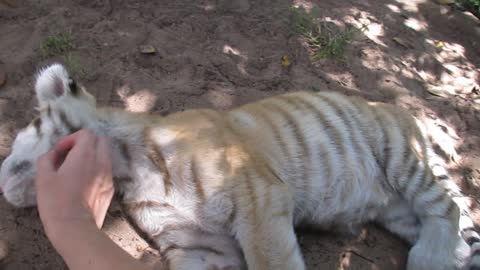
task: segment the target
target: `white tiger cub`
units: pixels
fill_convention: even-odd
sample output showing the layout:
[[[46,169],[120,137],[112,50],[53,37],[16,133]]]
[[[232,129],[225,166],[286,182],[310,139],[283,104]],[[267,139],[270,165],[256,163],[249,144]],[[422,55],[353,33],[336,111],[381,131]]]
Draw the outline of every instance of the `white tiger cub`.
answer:
[[[413,117],[399,108],[386,104],[368,103],[362,99],[324,92],[319,93],[297,92],[264,99],[226,112],[207,110],[192,110],[176,113],[165,117],[125,112],[111,108],[97,108],[93,97],[71,79],[62,65],[54,64],[39,72],[35,87],[39,103],[39,116],[16,136],[10,155],[4,161],[0,170],[0,186],[7,201],[18,207],[34,206],[36,193],[33,188],[34,164],[38,156],[51,149],[59,138],[80,129],[87,129],[112,138],[112,154],[116,188],[126,213],[137,227],[164,255],[166,269],[306,269],[295,234],[294,226],[309,224],[325,229],[341,226],[351,230],[369,221],[377,222],[412,244],[407,263],[407,270],[480,270],[480,237],[475,231],[459,189],[436,162],[426,137]]]

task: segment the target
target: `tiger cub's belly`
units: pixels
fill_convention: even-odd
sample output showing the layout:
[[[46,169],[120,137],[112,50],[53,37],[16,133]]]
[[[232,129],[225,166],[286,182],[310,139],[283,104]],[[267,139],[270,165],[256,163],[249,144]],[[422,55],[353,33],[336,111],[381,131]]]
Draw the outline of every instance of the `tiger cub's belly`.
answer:
[[[378,214],[394,197],[392,192],[387,185],[382,173],[376,170],[372,170],[369,174],[358,174],[346,173],[328,181],[324,179],[315,179],[317,184],[309,191],[297,191],[296,196],[294,221],[296,225],[306,224],[325,229],[330,229],[337,226],[345,226],[350,227],[359,225],[374,219]]]

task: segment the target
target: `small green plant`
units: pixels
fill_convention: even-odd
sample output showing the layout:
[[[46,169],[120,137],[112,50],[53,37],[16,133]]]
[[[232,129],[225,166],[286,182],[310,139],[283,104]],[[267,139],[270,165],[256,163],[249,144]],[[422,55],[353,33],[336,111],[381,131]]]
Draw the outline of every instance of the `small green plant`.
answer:
[[[352,39],[356,29],[352,27],[342,31],[338,33],[333,33],[326,29],[324,29],[322,33],[317,34],[310,31],[306,37],[310,47],[315,51],[313,58],[314,60],[318,60],[324,58],[329,58],[342,59],[346,48],[349,43]]]
[[[457,0],[457,5],[458,5],[463,8],[470,11],[476,16],[480,19],[480,0]]]
[[[72,72],[75,76],[81,79],[83,79],[87,76],[87,72],[85,68],[82,66],[77,57],[76,57],[71,54],[67,54],[65,57],[65,65],[67,66],[68,70]]]
[[[295,32],[303,36],[313,53],[312,60],[317,60],[327,58],[339,59],[343,60],[343,55],[347,46],[350,42],[358,29],[352,26],[346,28],[342,30],[331,22],[322,22],[318,20],[319,9],[315,7],[309,12],[302,8],[291,8],[292,21]]]
[[[302,34],[310,31],[315,27],[316,21],[318,17],[319,11],[318,7],[314,7],[308,12],[302,7],[297,8],[295,7],[291,7],[290,10],[292,18],[293,27],[296,32]]]
[[[72,36],[68,33],[61,33],[61,34],[50,36],[45,39],[42,43],[41,45],[41,49],[44,55],[47,56],[51,56],[62,55],[69,51],[69,50],[73,48],[73,40]]]

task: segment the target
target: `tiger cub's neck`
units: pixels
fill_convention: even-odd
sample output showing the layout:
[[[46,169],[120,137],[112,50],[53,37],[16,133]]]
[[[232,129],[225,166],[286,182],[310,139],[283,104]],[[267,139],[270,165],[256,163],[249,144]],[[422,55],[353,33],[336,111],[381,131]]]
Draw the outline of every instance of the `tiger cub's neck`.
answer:
[[[96,113],[97,119],[88,125],[88,128],[94,130],[97,134],[109,137],[111,141],[111,150],[113,175],[116,180],[117,187],[122,194],[127,190],[136,189],[136,187],[129,187],[132,185],[138,186],[140,185],[149,186],[148,180],[154,178],[159,180],[159,187],[150,187],[152,192],[157,189],[161,189],[163,184],[161,180],[163,172],[159,172],[157,167],[149,166],[149,159],[145,155],[146,144],[145,141],[145,131],[151,127],[160,125],[161,116],[157,116],[141,113],[134,113],[112,108],[99,108]],[[137,200],[136,195],[129,199]],[[147,197],[149,192],[145,192]]]

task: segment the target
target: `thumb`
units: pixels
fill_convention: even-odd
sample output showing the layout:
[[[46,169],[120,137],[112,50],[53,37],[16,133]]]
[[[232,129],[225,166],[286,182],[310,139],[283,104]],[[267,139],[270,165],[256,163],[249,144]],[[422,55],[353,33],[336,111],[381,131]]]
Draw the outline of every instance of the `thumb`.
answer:
[[[35,189],[37,190],[37,198],[39,197],[39,193],[44,189],[45,184],[43,183],[52,177],[47,176],[55,172],[55,158],[56,154],[54,149],[42,155],[37,159],[36,164],[36,174],[34,178]]]
[[[51,150],[44,154],[39,157],[36,162],[37,175],[40,172],[48,172],[55,171],[55,167],[58,154],[56,150]]]

